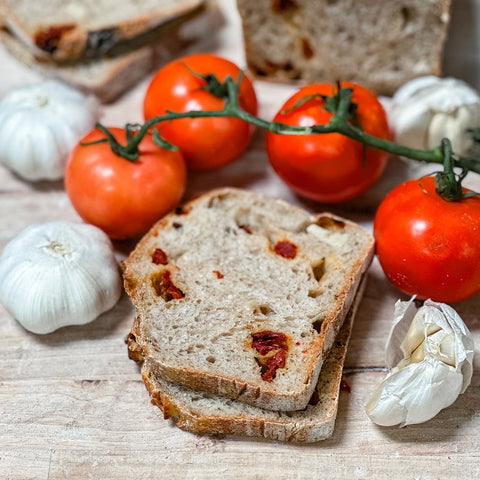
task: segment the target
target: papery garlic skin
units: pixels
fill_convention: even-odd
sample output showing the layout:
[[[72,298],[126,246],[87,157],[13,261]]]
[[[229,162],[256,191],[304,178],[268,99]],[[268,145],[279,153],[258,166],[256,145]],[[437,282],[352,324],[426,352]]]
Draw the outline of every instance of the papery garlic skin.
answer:
[[[42,334],[50,333],[63,326],[85,324],[93,320],[116,304],[122,292],[122,281],[110,240],[106,234],[96,227],[86,224],[77,224],[58,221],[28,227],[6,245],[0,258],[0,300],[8,312],[25,328],[33,333]]]
[[[75,89],[55,80],[47,80],[40,83],[24,86],[9,93],[0,102],[0,162],[19,176],[27,181],[56,180],[63,178],[67,159],[70,152],[82,137],[93,128],[99,117],[99,104],[93,96],[87,96]]]
[[[477,127],[480,123],[480,96],[475,90],[464,82],[454,78],[441,78],[433,76],[427,76],[411,80],[397,90],[393,97],[388,110],[388,119],[394,138],[396,142],[412,148],[431,150],[439,146],[443,138],[449,138],[452,144],[453,151],[458,154],[465,154],[473,147],[473,141],[467,129]]]
[[[452,307],[448,305],[427,300],[415,314],[413,299],[409,302],[396,302],[394,322],[387,342],[386,357],[389,373],[373,393],[366,406],[366,412],[374,423],[384,426],[405,425],[421,423],[432,418],[455,401],[459,394],[463,393],[470,383],[473,370],[474,345],[472,336],[464,323]]]

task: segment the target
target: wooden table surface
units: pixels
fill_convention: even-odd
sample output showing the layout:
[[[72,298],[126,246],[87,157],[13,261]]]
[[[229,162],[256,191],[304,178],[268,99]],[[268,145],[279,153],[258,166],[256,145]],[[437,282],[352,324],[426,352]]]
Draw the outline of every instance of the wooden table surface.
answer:
[[[341,392],[335,431],[331,439],[312,445],[291,445],[244,438],[213,439],[183,432],[164,420],[159,409],[151,405],[137,365],[128,359],[124,341],[133,320],[133,309],[125,294],[116,306],[89,325],[64,328],[52,334],[41,336],[28,333],[0,307],[0,479],[141,479],[148,478],[193,479],[231,478],[262,479],[471,479],[480,477],[480,365],[475,363],[472,385],[453,405],[425,424],[400,428],[381,428],[373,425],[364,412],[364,406],[373,389],[385,375],[384,346],[388,333],[395,301],[405,297],[388,284],[378,264],[375,260],[369,272],[367,289],[354,325],[343,377],[352,390]],[[22,181],[0,166],[0,248],[29,224],[61,219],[79,221],[60,183],[30,184]],[[302,201],[288,190],[270,169],[264,151],[264,133],[257,132],[249,149],[236,163],[216,173],[191,175],[186,197],[190,198],[213,187],[228,185],[241,187],[285,199],[314,211],[325,210],[324,206]],[[472,20],[480,10],[480,0],[458,0],[454,7],[453,28],[446,51],[447,73],[464,78],[480,89],[479,47]],[[332,210],[361,223],[371,231],[373,210],[387,190],[407,177],[418,174],[417,170],[392,159],[383,182],[362,198]],[[195,47],[216,52],[244,65],[239,19],[230,0],[221,3],[227,18],[226,25],[206,43]],[[141,120],[141,102],[147,80],[115,104],[104,107],[102,120],[107,124],[118,125]],[[15,87],[39,78],[14,60],[0,46],[0,97]],[[263,117],[270,117],[293,90],[286,86],[256,82]],[[455,306],[480,346],[479,295]],[[133,244],[115,244],[119,261],[131,250]],[[480,190],[479,178],[470,178],[468,183]]]

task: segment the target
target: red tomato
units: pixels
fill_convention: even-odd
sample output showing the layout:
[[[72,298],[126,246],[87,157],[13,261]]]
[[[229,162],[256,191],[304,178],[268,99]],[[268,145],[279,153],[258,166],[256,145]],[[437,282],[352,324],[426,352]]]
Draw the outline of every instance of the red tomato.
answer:
[[[474,295],[480,291],[480,197],[472,197],[454,202],[446,202],[435,191],[434,178],[429,177],[418,180],[410,180],[397,187],[388,194],[382,202],[377,212],[374,223],[374,233],[378,259],[388,279],[400,290],[410,295],[416,294],[419,299],[430,298],[434,300],[447,303],[461,301]]]
[[[364,158],[362,144],[338,133],[309,135],[281,135],[270,132],[267,135],[267,153],[272,167],[287,185],[300,195],[319,202],[333,203],[345,201],[358,196],[376,183],[384,170],[389,154],[375,149],[366,148]],[[275,117],[274,121],[292,125],[306,126],[319,125],[328,123],[333,114],[324,109],[324,102],[322,98],[316,97],[299,106],[291,109],[301,98],[319,94],[331,96],[334,88],[331,84],[318,84],[302,88],[285,103]],[[357,116],[361,126],[366,133],[384,139],[389,139],[390,135],[385,112],[375,95],[364,88],[353,83],[343,82],[340,86],[353,88],[352,101],[358,105]]]
[[[113,239],[124,239],[138,237],[145,233],[155,221],[177,206],[181,199],[186,186],[186,167],[180,152],[165,150],[154,144],[151,135],[146,135],[139,145],[139,159],[133,162],[115,155],[111,150],[108,143],[81,146],[77,145],[70,155],[65,172],[65,189],[75,209],[84,220],[104,230]],[[83,138],[82,143],[93,142],[106,137],[100,130],[95,129]],[[126,138],[124,129],[116,128],[108,128],[120,143],[125,144]]]
[[[210,54],[195,54],[172,62],[159,70],[150,83],[144,101],[144,116],[146,121],[169,110],[176,112],[222,110],[224,106],[224,99],[216,96],[204,89],[207,82],[193,73],[205,75],[213,73],[221,83],[230,75],[236,82],[241,70],[230,61]],[[165,139],[179,147],[183,154],[188,167],[195,170],[210,170],[222,167],[236,159],[248,145],[253,129],[252,125],[236,118],[219,117],[215,118],[179,119],[158,124],[157,128]],[[240,86],[239,105],[254,116],[257,112],[257,100],[252,84],[248,78],[244,77]]]

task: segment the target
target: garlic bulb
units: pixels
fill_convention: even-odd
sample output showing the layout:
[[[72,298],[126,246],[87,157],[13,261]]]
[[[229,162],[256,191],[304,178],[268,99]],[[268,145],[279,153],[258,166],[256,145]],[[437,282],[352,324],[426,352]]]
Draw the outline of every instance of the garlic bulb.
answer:
[[[73,88],[54,80],[48,80],[43,82],[22,87],[7,94],[0,102],[0,162],[23,179],[31,181],[46,180],[57,180],[63,178],[66,163],[69,153],[82,137],[93,128],[99,116],[98,102],[92,97],[88,97]]]
[[[442,138],[450,138],[454,152],[458,154],[465,154],[473,147],[473,141],[467,129],[480,125],[480,97],[475,90],[462,81],[454,78],[440,78],[432,76],[427,76],[414,79],[402,86],[394,95],[388,111],[388,119],[396,142],[413,148],[424,149],[434,149],[440,145]]]
[[[366,406],[366,412],[376,424],[384,426],[415,424],[425,422],[453,403],[459,395],[465,391],[472,379],[474,346],[471,334],[458,314],[448,305],[427,300],[415,314],[413,299],[409,302],[396,302],[394,322],[386,346],[386,359],[389,372],[387,376],[374,392]]]
[[[7,311],[23,325],[26,329],[39,334],[45,334],[67,325],[76,325],[88,323],[116,304],[122,291],[121,277],[109,238],[99,228],[86,224],[77,224],[58,221],[28,227],[6,245],[0,258],[0,299]]]

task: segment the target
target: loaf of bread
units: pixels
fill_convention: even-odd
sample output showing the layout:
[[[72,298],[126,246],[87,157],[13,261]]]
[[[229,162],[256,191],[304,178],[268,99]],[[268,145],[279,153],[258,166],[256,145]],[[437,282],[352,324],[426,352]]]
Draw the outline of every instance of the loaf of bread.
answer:
[[[242,20],[247,63],[250,69],[256,76],[269,80],[301,80],[309,83],[320,82],[355,81],[379,94],[390,95],[405,82],[419,76],[440,74],[442,53],[449,23],[450,0],[270,0],[266,1],[248,0],[236,0]]]
[[[222,188],[204,195],[165,217],[150,230],[123,264],[125,288],[136,308],[136,319],[128,338],[130,358],[139,361],[145,360],[156,377],[197,390],[216,394],[265,409],[289,411],[305,408],[314,390],[323,362],[351,306],[362,275],[369,266],[373,253],[373,240],[370,234],[354,223],[326,214],[314,216],[282,201],[263,197],[248,191]]]
[[[333,433],[337,411],[344,362],[353,320],[362,296],[365,281],[363,281],[345,321],[325,361],[314,392],[306,409],[293,412],[275,412],[254,407],[216,395],[196,391],[162,380],[154,375],[147,360],[142,366],[142,377],[145,385],[150,394],[152,403],[162,409],[165,419],[171,418],[179,428],[201,435],[233,435],[259,437],[282,442],[309,443],[328,439]]]
[[[118,53],[118,49],[126,46],[130,49],[131,41],[137,41],[136,46],[140,47],[150,43],[164,33],[166,27],[171,22],[176,22],[197,14],[206,4],[205,0],[144,0],[138,1],[128,0],[121,2],[109,0],[87,0],[72,2],[57,0],[2,0],[6,26],[36,57],[53,59],[57,61],[102,56],[108,53]]]

